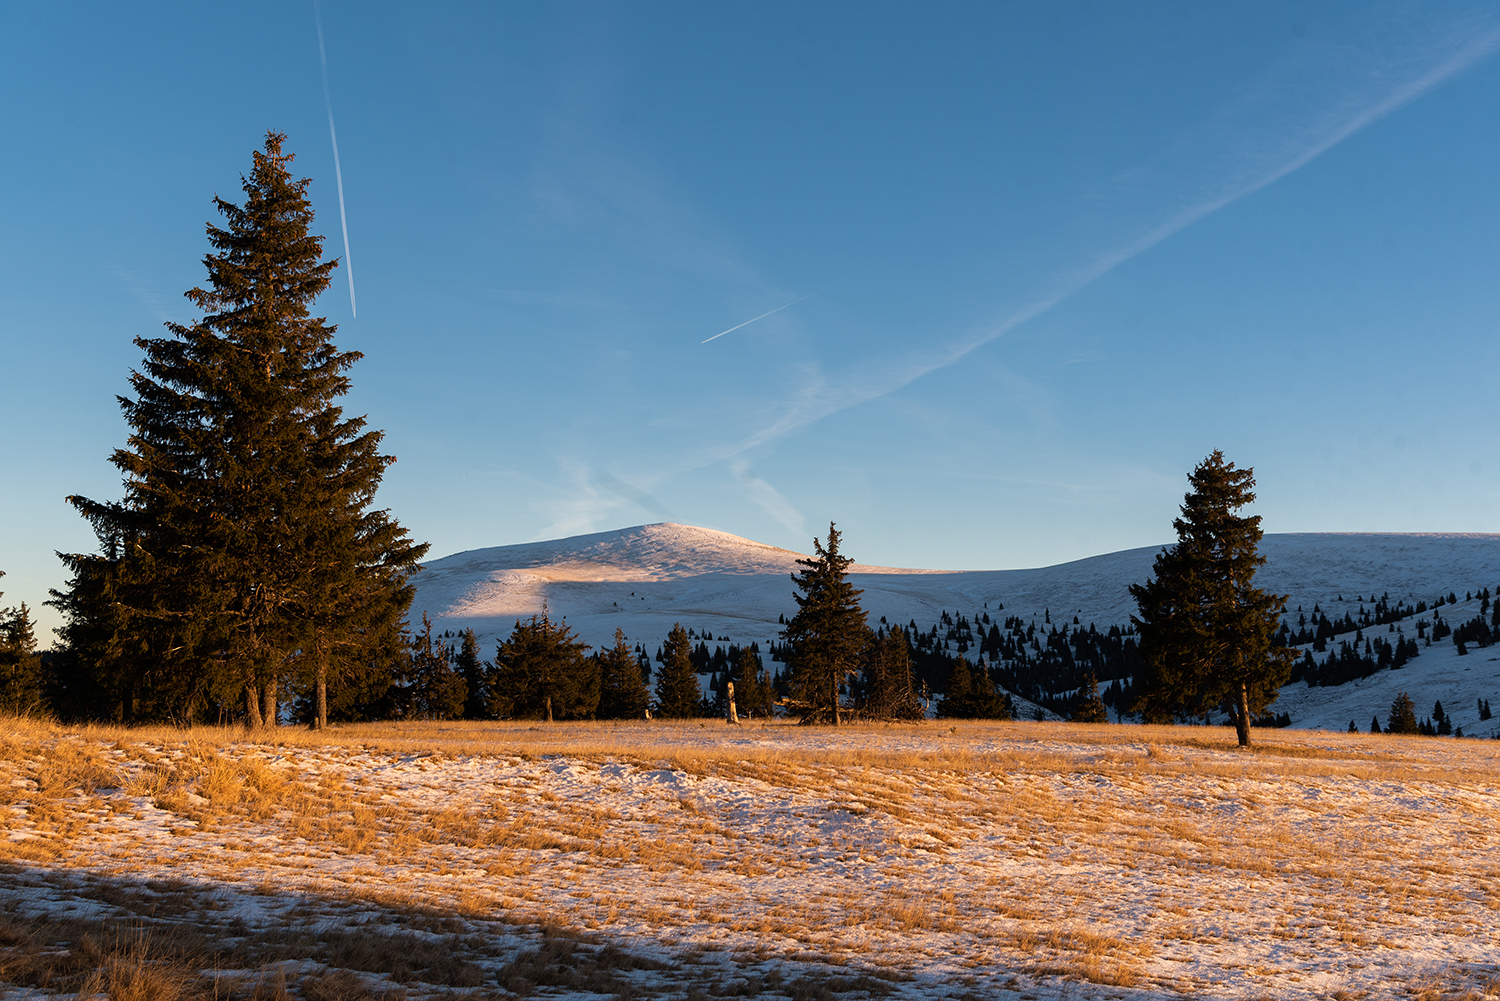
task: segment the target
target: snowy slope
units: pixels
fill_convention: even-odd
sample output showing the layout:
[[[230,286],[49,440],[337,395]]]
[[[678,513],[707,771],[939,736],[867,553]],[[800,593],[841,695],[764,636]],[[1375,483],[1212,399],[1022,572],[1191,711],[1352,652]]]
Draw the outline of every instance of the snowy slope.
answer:
[[[778,616],[795,611],[790,578],[800,554],[716,531],[674,524],[656,524],[559,540],[468,551],[430,562],[418,578],[413,617],[429,612],[437,630],[475,628],[487,655],[518,619],[548,608],[594,646],[610,643],[616,628],[654,649],[675,623],[737,642],[767,642],[778,634]],[[1267,534],[1261,548],[1269,561],[1257,577],[1259,584],[1290,596],[1289,609],[1320,607],[1335,618],[1382,593],[1412,601],[1500,586],[1500,535],[1458,534]],[[855,565],[852,575],[871,619],[931,626],[943,611],[1008,615],[1069,617],[1101,627],[1127,623],[1134,608],[1127,585],[1147,579],[1158,547],[1142,547],[1043,568],[987,571],[939,571]],[[1345,728],[1352,717],[1365,729],[1373,712],[1384,718],[1394,694],[1407,687],[1424,715],[1440,697],[1447,708],[1474,716],[1475,698],[1500,696],[1492,675],[1483,675],[1493,694],[1465,690],[1479,681],[1492,650],[1476,651],[1460,659],[1450,644],[1426,648],[1410,666],[1333,690],[1291,686],[1277,709],[1290,711],[1297,724]],[[1456,625],[1478,613],[1477,600],[1473,608],[1444,606],[1443,617]],[[1465,663],[1441,668],[1447,681],[1417,683],[1448,658]],[[1466,732],[1479,721],[1455,716]]]

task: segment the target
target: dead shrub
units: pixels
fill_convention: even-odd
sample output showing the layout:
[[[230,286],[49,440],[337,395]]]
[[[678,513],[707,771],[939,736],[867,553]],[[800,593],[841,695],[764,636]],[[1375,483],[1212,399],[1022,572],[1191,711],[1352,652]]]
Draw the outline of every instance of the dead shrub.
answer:
[[[610,946],[599,948],[588,946],[570,936],[548,929],[541,947],[520,953],[499,972],[499,986],[512,993],[527,997],[541,987],[564,987],[576,991],[632,997],[630,982],[617,975],[617,971],[668,969],[667,965],[628,953]]]
[[[372,988],[358,975],[348,970],[334,970],[312,975],[304,979],[300,985],[303,998],[307,1001],[402,1001],[406,996],[405,989],[393,987]]]
[[[330,967],[385,974],[398,983],[416,981],[454,987],[478,987],[484,982],[483,969],[457,955],[464,950],[456,936],[438,940],[417,934],[354,930],[322,932],[323,945],[318,952],[319,961]]]

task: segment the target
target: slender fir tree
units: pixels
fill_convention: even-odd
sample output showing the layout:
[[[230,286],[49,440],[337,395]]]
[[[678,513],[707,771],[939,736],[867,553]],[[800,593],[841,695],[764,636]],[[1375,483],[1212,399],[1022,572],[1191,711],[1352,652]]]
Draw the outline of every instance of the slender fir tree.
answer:
[[[477,636],[472,628],[466,628],[461,632],[459,648],[453,659],[454,667],[465,682],[466,695],[463,710],[463,718],[471,720],[488,719],[488,694],[485,688],[485,666],[480,656]]]
[[[24,602],[15,608],[0,608],[0,712],[19,714],[35,713],[44,709],[44,697],[41,658],[37,652],[34,631],[29,609]]]
[[[692,650],[691,641],[680,623],[676,622],[661,650],[661,666],[656,679],[656,703],[658,716],[671,719],[691,718],[699,714],[702,695],[691,659]]]
[[[1259,516],[1241,517],[1234,512],[1255,499],[1253,469],[1238,470],[1217,449],[1188,476],[1192,490],[1186,495],[1179,519],[1173,520],[1179,541],[1156,556],[1153,579],[1129,588],[1140,609],[1132,619],[1138,631],[1145,671],[1138,681],[1135,708],[1148,722],[1169,722],[1177,716],[1203,716],[1210,708],[1223,707],[1232,716],[1240,746],[1250,745],[1250,721],[1264,711],[1290,676],[1295,651],[1272,644],[1286,599],[1253,586],[1254,571],[1266,561],[1257,551],[1262,534]]]
[[[642,719],[649,704],[649,695],[638,661],[626,641],[623,630],[616,628],[614,645],[598,655],[600,679],[600,694],[598,714],[599,719]]]
[[[803,722],[827,721],[840,726],[840,688],[858,672],[868,630],[865,613],[858,600],[863,591],[853,587],[846,577],[853,559],[840,553],[841,535],[831,521],[826,548],[815,536],[813,540],[816,556],[795,561],[805,569],[791,575],[801,594],[793,594],[799,609],[781,633],[790,648],[793,687],[799,699],[809,706]]]
[[[166,324],[171,336],[135,339],[146,359],[130,379],[136,398],[120,398],[132,434],[111,460],[125,475],[125,499],[114,503],[68,498],[96,529],[101,553],[63,556],[73,577],[54,602],[65,614],[75,670],[115,687],[125,720],[151,715],[189,719],[241,696],[248,724],[276,724],[279,691],[298,680],[314,687],[317,724],[325,722],[328,679],[349,680],[397,651],[413,590],[407,580],[428,546],[412,542],[388,512],[371,508],[383,471],[394,459],[379,452],[382,435],[334,403],[349,390],[348,370],[362,356],[336,348],[333,325],[310,315],[309,306],[327,286],[336,261],[321,261],[322,238],[313,234],[307,179],[293,180],[282,134],[269,133],[244,184],[244,205],[214,198],[226,226],[209,225],[208,285],[186,293],[203,317],[193,325]]]

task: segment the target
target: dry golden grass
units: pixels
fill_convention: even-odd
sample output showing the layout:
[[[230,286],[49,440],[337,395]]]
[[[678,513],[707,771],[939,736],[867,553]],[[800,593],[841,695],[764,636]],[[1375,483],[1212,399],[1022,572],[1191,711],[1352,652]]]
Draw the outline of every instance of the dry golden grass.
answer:
[[[1485,859],[1496,854],[1498,744],[1319,733],[1259,732],[1252,752],[1234,749],[1232,732],[1205,729],[981,723],[922,727],[859,726],[823,731],[763,724],[711,730],[700,724],[389,724],[298,730],[61,728],[23,720],[0,736],[0,818],[19,838],[0,841],[10,860],[53,867],[118,865],[160,849],[111,825],[149,801],[176,838],[171,857],[152,864],[212,880],[323,880],[324,892],[522,923],[549,923],[664,942],[687,938],[762,955],[919,968],[928,949],[976,971],[997,968],[1115,988],[1193,990],[1226,976],[1295,984],[1307,969],[1368,970],[1375,954],[1402,969],[1442,942],[1483,957],[1496,948],[1490,927],[1500,896]],[[604,766],[680,776],[659,793],[638,790]],[[548,765],[563,760],[583,768],[569,787]],[[1249,943],[1244,962],[1214,959],[1223,948]],[[391,896],[388,872],[401,872],[400,894]],[[453,793],[450,776],[472,783]]]

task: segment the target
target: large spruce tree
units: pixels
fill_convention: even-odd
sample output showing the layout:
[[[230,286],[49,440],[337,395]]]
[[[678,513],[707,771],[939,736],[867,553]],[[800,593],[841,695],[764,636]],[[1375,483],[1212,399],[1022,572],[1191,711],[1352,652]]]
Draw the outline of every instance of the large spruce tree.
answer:
[[[362,355],[337,349],[332,324],[310,315],[309,305],[325,290],[337,261],[322,261],[322,237],[313,235],[307,179],[293,179],[282,135],[269,132],[243,184],[245,204],[214,198],[225,227],[209,226],[208,285],[185,294],[204,315],[193,325],[166,324],[171,336],[135,339],[145,361],[130,377],[135,397],[120,400],[131,434],[111,460],[125,475],[125,498],[109,504],[72,496],[68,499],[95,527],[101,553],[63,556],[73,578],[54,602],[65,614],[70,668],[113,688],[124,720],[153,716],[192,719],[241,698],[247,724],[276,724],[279,692],[299,683],[313,687],[318,726],[326,723],[326,683],[387,669],[398,648],[413,590],[407,579],[428,546],[412,542],[389,513],[371,507],[385,467],[395,460],[379,452],[382,435],[334,403],[349,390],[348,370]]]
[[[804,569],[791,575],[801,594],[793,594],[799,609],[781,633],[790,646],[793,691],[809,707],[803,721],[826,721],[840,725],[840,688],[858,672],[868,631],[865,613],[858,600],[863,590],[854,588],[847,578],[848,567],[855,561],[839,552],[841,536],[831,521],[826,546],[814,537],[815,558],[796,560]]]
[[[1295,651],[1272,645],[1286,598],[1254,587],[1254,573],[1266,561],[1257,551],[1262,535],[1259,516],[1240,516],[1235,512],[1255,499],[1253,469],[1236,469],[1217,449],[1189,474],[1190,487],[1174,525],[1180,540],[1157,555],[1152,579],[1129,588],[1140,610],[1132,619],[1139,633],[1145,675],[1137,680],[1134,710],[1150,722],[1169,722],[1180,716],[1199,716],[1221,707],[1231,715],[1241,747],[1250,745],[1250,722],[1272,702],[1289,678]]]

